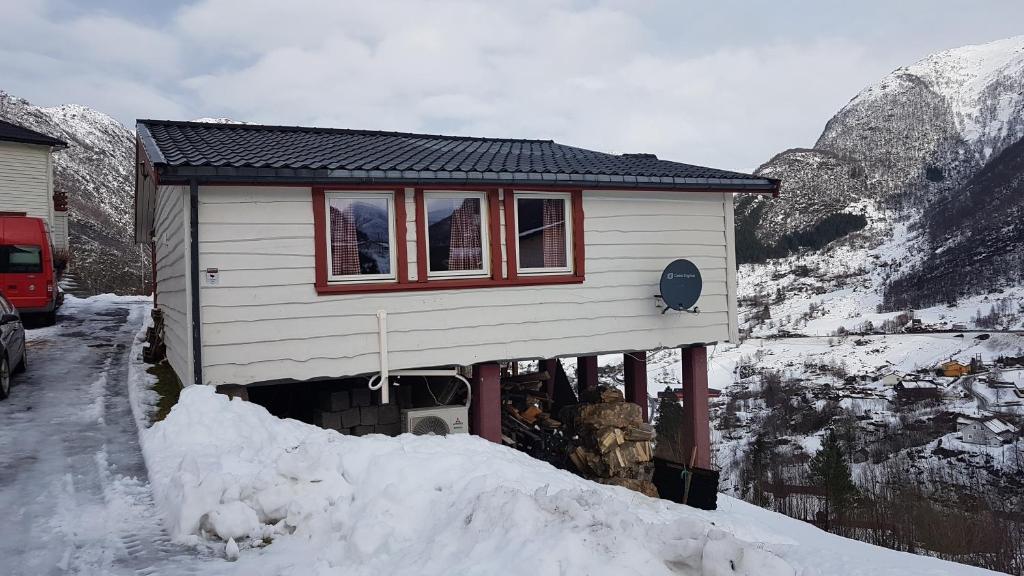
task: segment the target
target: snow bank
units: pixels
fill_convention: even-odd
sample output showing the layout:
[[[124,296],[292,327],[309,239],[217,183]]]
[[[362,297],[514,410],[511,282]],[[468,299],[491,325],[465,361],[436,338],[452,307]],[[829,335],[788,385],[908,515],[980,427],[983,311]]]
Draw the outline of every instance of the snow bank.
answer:
[[[508,449],[472,436],[430,437],[349,437],[294,421],[277,419],[257,405],[215,394],[210,387],[191,386],[165,420],[140,433],[154,491],[174,539],[224,550],[224,541],[234,537],[243,550],[231,569],[246,574],[500,574],[526,572],[533,574],[757,574],[766,576],[817,573],[818,553],[828,553],[835,564],[868,567],[872,575],[913,573],[917,562],[930,574],[953,573],[964,567],[884,550],[825,534],[808,525],[723,497],[724,510],[708,513],[649,498],[624,489],[594,484]],[[779,523],[816,535],[814,547],[803,547],[777,527]],[[878,563],[864,562],[864,549],[881,556]],[[768,520],[751,521],[758,514]]]
[[[498,574],[527,560],[531,573],[626,574],[633,573],[794,574],[785,561],[699,519],[680,514],[678,508],[622,489],[597,486],[516,452],[471,436],[433,437],[348,437],[294,421],[277,419],[258,406],[216,394],[209,387],[193,386],[184,391],[179,403],[165,420],[142,433],[154,491],[175,539],[196,542],[196,536],[236,540],[251,548],[266,538],[274,542],[263,549],[243,551],[240,563],[251,563],[249,569],[266,570],[268,559],[277,569],[302,566],[305,573],[387,574],[403,573]]]

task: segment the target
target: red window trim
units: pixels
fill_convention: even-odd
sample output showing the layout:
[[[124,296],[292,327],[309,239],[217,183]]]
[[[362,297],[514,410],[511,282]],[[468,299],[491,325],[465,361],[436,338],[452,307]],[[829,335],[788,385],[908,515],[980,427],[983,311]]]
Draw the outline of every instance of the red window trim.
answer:
[[[538,274],[520,276],[517,269],[518,249],[518,241],[515,226],[515,199],[516,193],[569,192],[572,214],[573,274],[550,275],[546,277],[566,280],[579,277],[579,282],[583,282],[585,267],[585,247],[583,227],[584,215],[582,201],[582,190],[577,189],[529,188],[527,189],[506,190],[504,201],[505,217],[507,265],[506,274],[508,278],[519,279],[531,279],[545,277]]]
[[[404,188],[363,186],[354,187],[312,187],[312,194],[314,229],[315,284],[318,293],[353,293],[377,291],[386,286],[408,285],[407,227],[407,218]],[[326,192],[343,191],[363,191],[392,192],[395,214],[396,265],[397,267],[396,282],[374,282],[341,284],[328,282],[327,257],[327,225]]]
[[[462,289],[514,286],[577,284],[585,281],[582,193],[580,189],[534,187],[520,192],[558,191],[570,193],[572,206],[573,274],[518,276],[516,269],[517,239],[514,220],[514,199],[516,190],[504,188],[504,199],[499,198],[499,188],[467,186],[414,187],[417,264],[417,280],[410,280],[408,272],[409,265],[407,249],[407,216],[405,202],[405,188],[381,185],[349,186],[312,186],[312,197],[314,226],[315,286],[318,295],[406,291]],[[395,212],[396,264],[398,268],[397,281],[358,283],[328,283],[326,244],[327,240],[327,215],[325,197],[327,191],[386,191],[394,193]],[[428,278],[428,256],[426,243],[424,191],[441,191],[460,190],[485,192],[488,200],[488,218],[491,266],[490,277],[468,278]],[[507,265],[502,276],[501,242],[506,246]],[[500,207],[503,203],[505,211],[505,236],[501,235],[501,218]]]

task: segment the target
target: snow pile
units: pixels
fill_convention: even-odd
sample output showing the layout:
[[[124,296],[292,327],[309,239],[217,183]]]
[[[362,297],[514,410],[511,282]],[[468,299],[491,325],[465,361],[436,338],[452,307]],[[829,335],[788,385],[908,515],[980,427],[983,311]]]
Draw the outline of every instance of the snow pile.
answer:
[[[870,574],[956,573],[964,567],[886,550],[828,535],[808,525],[723,497],[723,511],[708,513],[649,498],[621,488],[594,484],[508,449],[472,436],[432,437],[349,437],[291,420],[280,420],[256,405],[218,395],[206,386],[189,386],[168,418],[141,433],[154,493],[175,539],[235,553],[234,540],[242,549],[231,569],[243,574],[502,574],[519,571],[527,562],[531,574],[722,574],[796,575],[853,566]],[[803,534],[807,546],[780,534]]]
[[[270,559],[280,569],[300,563],[312,573],[391,574],[404,572],[497,574],[528,559],[536,573],[622,573],[794,574],[785,561],[699,519],[681,513],[680,508],[621,489],[597,486],[515,452],[471,436],[435,437],[348,437],[290,420],[276,419],[259,406],[215,394],[211,388],[194,386],[187,389],[168,418],[142,433],[155,494],[167,514],[173,537],[195,543],[199,534],[239,541],[244,549],[239,562],[262,566]],[[265,539],[275,539],[267,549],[244,551]]]

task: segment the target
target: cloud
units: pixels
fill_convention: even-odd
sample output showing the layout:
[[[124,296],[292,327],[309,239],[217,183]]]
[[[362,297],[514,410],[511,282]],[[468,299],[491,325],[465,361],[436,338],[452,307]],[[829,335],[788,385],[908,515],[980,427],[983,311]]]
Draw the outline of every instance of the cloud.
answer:
[[[31,99],[40,104],[80,103],[110,114],[130,125],[135,117],[147,110],[159,115],[178,115],[186,113],[177,93],[166,91],[163,82],[183,74],[180,42],[168,31],[145,26],[120,17],[88,14],[69,18],[60,17],[65,6],[49,2],[10,2],[0,7],[0,88],[14,95]]]
[[[202,0],[137,19],[136,4],[122,0],[97,0],[99,8],[60,3],[0,0],[0,89],[46,104],[74,102],[92,106],[130,124],[138,117],[194,118],[212,116],[259,122],[517,137],[551,138],[568,144],[618,152],[651,152],[667,159],[749,171],[786,147],[812,145],[827,119],[861,88],[908,58],[904,52],[880,49],[877,39],[859,41],[828,14],[810,16],[830,19],[827,29],[799,19],[791,7],[760,14],[775,25],[765,27],[755,6],[712,3],[705,6],[658,0],[519,0],[513,3],[454,0],[361,2]],[[860,22],[886,12],[885,2],[865,4]],[[771,32],[781,26],[787,35]]]
[[[181,14],[180,29],[202,43],[222,43],[225,48],[251,57],[239,67],[189,78],[185,84],[207,111],[249,121],[502,136],[552,138],[569,144],[623,152],[650,152],[679,161],[750,170],[779,150],[779,145],[812,145],[825,119],[860,88],[861,71],[874,67],[863,50],[846,41],[828,41],[737,49],[725,48],[688,58],[659,51],[644,23],[625,11],[600,5],[581,8],[549,3],[467,4],[463,2],[415,3],[378,2],[317,12],[318,17],[277,20],[272,37],[260,42],[242,31],[267,27],[274,15],[261,10],[233,20],[220,32],[210,22],[224,22],[239,9],[234,0],[210,0]],[[300,3],[295,14],[310,14]]]

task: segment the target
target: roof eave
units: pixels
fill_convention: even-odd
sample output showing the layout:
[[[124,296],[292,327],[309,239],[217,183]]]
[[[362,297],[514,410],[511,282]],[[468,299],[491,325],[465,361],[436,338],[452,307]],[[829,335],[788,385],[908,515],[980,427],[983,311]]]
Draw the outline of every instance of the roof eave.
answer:
[[[151,163],[155,166],[162,165],[166,165],[166,160],[155,141],[147,126],[140,120],[136,126],[138,139],[142,144],[144,152]]]
[[[779,180],[764,178],[751,178],[743,179],[616,176],[581,174],[564,175],[553,174],[475,172],[454,176],[449,171],[442,176],[435,172],[419,171],[407,171],[392,173],[364,170],[346,170],[189,166],[167,166],[161,154],[157,161],[148,147],[155,144],[145,127],[140,125],[139,136],[163,183],[184,183],[194,179],[206,184],[306,184],[310,185],[353,184],[399,184],[411,186],[452,184],[463,185],[531,187],[571,187],[589,189],[638,189],[743,192],[778,195]]]
[[[57,151],[65,149],[69,147],[68,143],[62,140],[56,139],[52,139],[46,140],[26,138],[10,137],[2,137],[0,141],[11,142],[21,144],[44,146],[50,147],[53,151]]]

